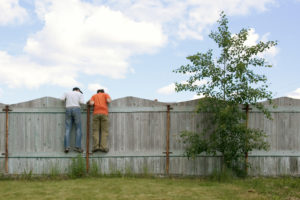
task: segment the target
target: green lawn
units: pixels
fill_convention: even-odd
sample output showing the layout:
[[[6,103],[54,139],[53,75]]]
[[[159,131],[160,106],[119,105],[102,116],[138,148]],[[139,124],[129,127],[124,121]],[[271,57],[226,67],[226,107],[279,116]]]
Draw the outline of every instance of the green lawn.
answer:
[[[103,178],[90,178],[59,180],[0,180],[0,199],[10,200],[11,199],[33,200],[40,199],[63,199],[67,200],[86,199],[90,200],[95,199],[101,199],[105,200],[116,199],[141,200],[149,199],[162,200],[186,200],[201,199],[205,200],[218,199],[280,199],[293,200],[300,199],[300,178],[259,178],[237,179],[227,182],[219,182],[206,179],[193,179],[149,178],[121,178],[105,177]]]

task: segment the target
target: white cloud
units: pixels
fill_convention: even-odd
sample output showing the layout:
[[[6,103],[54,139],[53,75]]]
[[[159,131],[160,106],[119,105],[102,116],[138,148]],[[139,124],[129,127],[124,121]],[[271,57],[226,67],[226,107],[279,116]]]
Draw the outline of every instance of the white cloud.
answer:
[[[263,12],[267,10],[268,9],[267,6],[272,4],[275,5],[277,4],[275,0],[262,0],[264,1],[256,0],[229,0],[225,1],[219,0],[221,1],[225,4],[227,4],[227,5],[228,13],[232,15],[243,15],[247,14],[251,11],[253,10],[257,10],[259,12]]]
[[[26,10],[19,5],[19,1],[17,0],[1,0],[0,5],[0,26],[3,25],[11,24],[17,22],[17,23],[21,23],[24,22],[25,19],[28,18],[28,14]]]
[[[248,32],[248,36],[247,39],[244,44],[247,46],[253,46],[257,44],[260,36],[258,35],[260,34],[255,33],[255,29],[254,28],[250,28]],[[263,37],[264,41],[266,38],[267,37]]]
[[[175,93],[176,92],[175,90],[176,86],[175,83],[172,83],[168,85],[158,89],[157,92],[157,93],[165,95],[170,95]],[[200,80],[202,81],[196,80],[193,85],[195,85],[199,86],[207,83],[207,81],[205,80]],[[181,84],[185,84],[187,83],[186,81],[182,81]]]
[[[89,84],[88,86],[88,90],[93,91],[91,92],[95,92],[99,89],[104,89],[106,93],[107,91],[108,93],[108,88],[97,83],[92,83],[94,84]]]
[[[66,0],[62,1],[42,1],[37,2],[37,11],[40,17],[45,23],[44,28],[33,36],[28,39],[24,49],[29,54],[46,62],[68,64],[75,66],[80,66],[80,70],[87,74],[97,74],[107,76],[114,78],[123,78],[128,71],[130,71],[128,64],[128,59],[132,54],[150,53],[161,47],[165,44],[167,38],[162,32],[160,25],[155,24],[148,22],[138,22],[130,19],[118,11],[114,11],[107,7],[103,6],[97,6],[77,0]]]
[[[253,10],[260,12],[266,11],[269,5],[273,5],[277,2],[274,0],[215,0],[211,1],[205,0],[187,0],[183,1],[163,0],[153,0],[149,1],[145,0],[123,1],[115,0],[111,0],[107,1],[109,6],[124,13],[131,18],[141,21],[149,21],[163,24],[165,30],[170,35],[175,35],[181,39],[189,39],[189,38],[202,40],[203,36],[203,31],[207,29],[210,25],[214,24],[219,17],[220,11],[224,10],[227,15],[244,15],[248,14]]]
[[[270,58],[274,58],[279,52],[280,51],[279,47],[275,46],[271,47],[269,50],[268,48],[264,54],[264,57]],[[270,33],[268,33],[264,34],[261,38],[261,41],[266,42],[270,40],[268,39],[270,35]]]
[[[101,75],[113,78],[121,78],[125,77],[126,73],[135,71],[129,67],[128,60],[133,55],[154,52],[165,44],[167,40],[167,36],[163,34],[161,26],[150,22],[141,22],[135,21],[127,17],[118,11],[114,11],[107,7],[103,6],[98,6],[78,0],[66,0],[62,1],[50,0],[40,0],[36,2],[36,11],[44,26],[40,31],[32,35],[28,38],[22,55],[16,56],[9,55],[5,52],[1,52],[0,71],[2,75],[0,79],[0,83],[4,83],[12,87],[18,87],[25,86],[30,88],[37,87],[43,84],[53,84],[68,87],[74,84],[81,85],[75,80],[79,73],[84,73],[90,75]]]
[[[280,51],[278,47],[274,46],[272,47],[271,48],[266,50],[262,55],[262,57],[264,57],[268,59],[269,57],[269,59],[273,59],[279,52]]]
[[[214,24],[219,17],[219,12],[223,10],[230,15],[246,15],[250,10],[265,11],[268,5],[274,4],[275,0],[217,0],[213,1],[199,0],[174,1],[170,0],[147,0],[121,1],[117,0],[85,2],[78,0],[35,0],[35,10],[44,27],[28,38],[22,55],[14,56],[9,55],[5,52],[0,52],[3,58],[0,62],[0,71],[2,75],[0,83],[4,83],[12,87],[38,87],[43,84],[51,84],[69,87],[75,84],[80,85],[76,79],[79,73],[90,75],[101,75],[113,78],[121,78],[134,71],[129,65],[129,60],[131,56],[138,54],[152,53],[163,47],[167,43],[168,39],[174,36],[181,39],[202,39],[203,31],[208,29],[210,25]],[[0,4],[0,25],[10,23],[14,21],[21,21],[27,17],[26,10],[20,7],[17,0],[2,0]],[[168,86],[171,88],[158,91],[165,93],[173,93],[175,86]]]
[[[195,99],[199,99],[204,97],[204,95],[200,94],[202,95],[199,95],[195,94],[192,99],[195,100]]]
[[[3,91],[0,87],[0,97],[4,96],[3,95]]]
[[[294,91],[289,93],[287,96],[291,98],[300,99],[300,88],[299,88]]]
[[[207,80],[196,80],[193,85],[197,85],[198,86],[203,85],[207,83]]]
[[[43,84],[49,84],[61,86],[70,87],[74,85],[78,85],[78,83],[75,79],[76,75],[76,70],[69,66],[62,66],[58,65],[52,66],[41,66],[33,62],[26,57],[13,57],[7,54],[6,52],[0,51],[0,82],[6,84],[9,88],[20,87],[36,88]]]
[[[156,91],[160,94],[166,95],[170,95],[175,93],[175,83],[171,83],[173,84],[170,84],[161,88],[160,88]]]
[[[250,28],[252,29],[249,29],[248,36],[247,40],[245,41],[245,45],[250,46],[256,45],[259,41],[261,41],[265,42],[269,41],[268,37],[270,36],[270,33],[267,33],[262,36],[256,33],[254,28]],[[268,59],[266,60],[270,60],[275,63],[274,58],[279,52],[279,48],[275,46],[274,46],[269,49],[266,49],[265,52],[261,53],[258,54],[259,57],[262,57]]]

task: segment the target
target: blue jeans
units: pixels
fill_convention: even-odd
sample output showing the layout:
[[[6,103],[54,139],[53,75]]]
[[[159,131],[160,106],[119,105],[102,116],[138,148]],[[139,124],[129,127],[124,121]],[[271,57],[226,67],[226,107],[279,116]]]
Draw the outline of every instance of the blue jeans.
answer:
[[[65,126],[66,130],[64,140],[64,147],[66,148],[70,148],[70,133],[72,129],[72,124],[75,123],[76,129],[76,136],[75,141],[76,139],[75,145],[76,147],[81,148],[81,139],[82,135],[81,124],[81,112],[79,107],[73,107],[71,108],[66,108],[66,117]]]

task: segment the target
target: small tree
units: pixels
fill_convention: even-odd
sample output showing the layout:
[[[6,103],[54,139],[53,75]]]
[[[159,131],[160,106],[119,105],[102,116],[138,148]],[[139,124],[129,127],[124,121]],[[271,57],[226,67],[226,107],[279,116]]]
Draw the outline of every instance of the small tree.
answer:
[[[262,56],[258,55],[278,43],[273,41],[263,42],[248,47],[245,43],[248,36],[249,30],[243,29],[237,34],[232,34],[228,29],[228,20],[223,11],[218,22],[219,25],[217,31],[210,33],[209,37],[216,42],[220,50],[220,54],[218,58],[213,59],[213,52],[211,49],[204,53],[200,53],[187,57],[191,64],[184,65],[173,72],[191,75],[185,83],[176,83],[176,91],[191,91],[204,96],[199,102],[197,112],[207,113],[208,119],[206,119],[206,127],[201,134],[193,133],[185,131],[181,135],[184,142],[189,144],[186,150],[187,155],[192,157],[203,152],[214,155],[221,153],[224,165],[232,169],[240,169],[244,161],[244,157],[245,153],[254,149],[262,149],[267,150],[268,146],[264,139],[266,135],[263,131],[247,128],[244,122],[246,118],[245,112],[241,111],[241,105],[251,105],[259,109],[270,119],[270,114],[266,108],[257,101],[267,99],[271,102],[272,94],[268,89],[267,80],[265,75],[256,74],[253,70],[254,67],[271,67]],[[200,81],[207,83],[200,85],[196,83]]]

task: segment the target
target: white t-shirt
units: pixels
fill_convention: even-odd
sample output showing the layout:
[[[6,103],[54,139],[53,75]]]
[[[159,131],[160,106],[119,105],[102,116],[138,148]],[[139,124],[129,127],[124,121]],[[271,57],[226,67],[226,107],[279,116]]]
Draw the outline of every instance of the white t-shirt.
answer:
[[[69,107],[80,107],[80,104],[84,104],[84,98],[83,94],[79,93],[81,92],[75,91],[69,91],[71,92],[66,92],[62,98],[64,100],[66,100],[66,105],[67,109]]]

